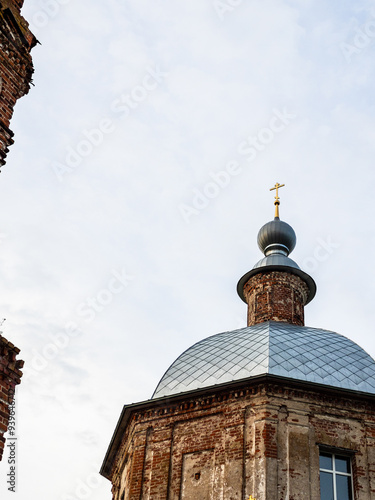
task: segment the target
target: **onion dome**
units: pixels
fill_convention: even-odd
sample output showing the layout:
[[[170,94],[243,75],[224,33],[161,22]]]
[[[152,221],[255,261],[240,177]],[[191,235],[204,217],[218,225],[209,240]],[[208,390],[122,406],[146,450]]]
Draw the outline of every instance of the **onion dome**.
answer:
[[[275,217],[275,219],[265,224],[259,231],[257,240],[259,248],[266,256],[278,253],[287,256],[292,252],[296,244],[296,236],[292,227],[288,224]]]

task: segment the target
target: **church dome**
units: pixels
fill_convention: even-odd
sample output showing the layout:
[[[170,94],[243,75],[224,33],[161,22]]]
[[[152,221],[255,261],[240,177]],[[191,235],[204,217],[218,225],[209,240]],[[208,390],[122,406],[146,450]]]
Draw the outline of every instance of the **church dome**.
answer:
[[[267,223],[259,230],[257,240],[260,250],[267,256],[277,252],[287,256],[292,252],[296,244],[296,235],[292,227],[285,222],[275,217],[275,219]]]
[[[331,331],[273,321],[269,321],[244,328],[211,336],[195,344],[178,357],[168,369],[160,381],[154,393],[153,398],[168,396],[268,374],[332,387],[375,394],[375,361],[357,344],[343,336]]]
[[[247,380],[266,375],[282,377],[291,380],[366,393],[375,394],[375,361],[357,344],[343,336],[331,331],[304,326],[304,306],[312,300],[316,291],[316,285],[312,277],[303,271],[289,256],[296,244],[296,236],[292,227],[279,219],[279,204],[278,189],[284,185],[276,185],[275,218],[261,227],[258,236],[258,246],[265,255],[240,280],[237,287],[238,294],[248,305],[248,327],[211,336],[195,344],[179,356],[162,377],[152,397],[158,398],[234,382]]]

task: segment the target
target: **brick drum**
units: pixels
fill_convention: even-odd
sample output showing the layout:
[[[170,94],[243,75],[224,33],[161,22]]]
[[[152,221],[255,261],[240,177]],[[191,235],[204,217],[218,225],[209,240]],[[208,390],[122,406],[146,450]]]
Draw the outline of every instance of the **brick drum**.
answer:
[[[276,271],[259,273],[251,277],[248,282],[244,285],[243,292],[245,298],[248,305],[248,326],[250,326],[267,321],[281,321],[300,326],[304,326],[304,305],[306,304],[309,292],[308,286],[300,277],[286,272]]]

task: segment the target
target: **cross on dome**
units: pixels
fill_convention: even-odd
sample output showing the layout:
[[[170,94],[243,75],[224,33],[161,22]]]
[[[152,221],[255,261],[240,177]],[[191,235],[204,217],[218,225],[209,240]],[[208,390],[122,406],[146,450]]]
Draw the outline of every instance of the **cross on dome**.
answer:
[[[278,195],[278,189],[285,186],[285,184],[281,184],[277,182],[274,187],[270,189],[270,191],[275,190],[276,190],[275,203],[274,201],[275,207],[275,218],[279,218],[279,211],[280,199]]]

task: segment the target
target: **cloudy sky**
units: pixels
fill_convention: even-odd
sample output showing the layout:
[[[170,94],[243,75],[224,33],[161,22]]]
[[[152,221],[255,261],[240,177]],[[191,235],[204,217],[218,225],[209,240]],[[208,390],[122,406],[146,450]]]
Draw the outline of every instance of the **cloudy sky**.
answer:
[[[306,309],[306,325],[333,330],[349,337],[375,356],[374,320],[374,201],[375,115],[374,94],[375,12],[370,1],[254,0],[106,0],[25,0],[23,13],[41,44],[33,49],[35,87],[17,103],[11,126],[16,138],[0,177],[0,305],[3,335],[21,348],[20,358],[25,360],[24,377],[17,391],[18,499],[111,500],[110,483],[97,475],[123,405],[149,399],[165,370],[182,351],[205,336],[245,326],[247,309],[236,294],[236,281],[262,257],[255,240],[260,227],[273,217],[273,194],[268,189],[278,182],[287,184],[281,191],[281,217],[294,227],[299,242],[291,257],[317,281],[318,295]],[[6,454],[0,465],[0,498],[15,498],[6,487]]]

